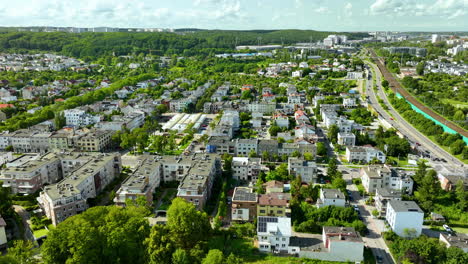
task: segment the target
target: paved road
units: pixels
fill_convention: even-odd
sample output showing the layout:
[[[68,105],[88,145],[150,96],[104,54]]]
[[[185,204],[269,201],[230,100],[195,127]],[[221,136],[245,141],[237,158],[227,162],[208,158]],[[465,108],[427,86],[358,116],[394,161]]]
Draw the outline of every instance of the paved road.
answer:
[[[390,84],[390,86],[394,92],[397,92],[407,100],[433,118],[444,124],[453,130],[466,137],[468,137],[468,131],[460,127],[453,122],[447,119],[434,111],[430,108],[420,102],[411,94],[407,90],[403,88],[393,75],[389,72],[387,68],[385,67],[381,58],[379,59],[374,50],[370,48],[370,53],[375,60],[378,66],[385,77]]]
[[[372,86],[373,82],[371,80],[367,82],[366,93],[369,97],[369,102],[372,106],[379,114],[382,117],[395,128],[414,142],[418,142],[422,147],[430,152],[432,157],[444,158],[449,165],[462,165],[463,163],[435,144],[411,125],[393,108],[388,99],[381,86],[381,73],[375,64],[371,63],[366,63],[375,70],[376,76],[372,76],[372,78],[376,78],[376,82],[378,89],[378,95],[388,107],[389,111],[392,115],[391,117],[382,107],[379,103],[375,92]]]
[[[351,191],[351,195],[353,199],[352,205],[358,205],[363,221],[366,225],[369,230],[369,234],[364,237],[363,238],[366,246],[370,248],[375,256],[381,256],[384,264],[391,264],[395,263],[386,244],[381,236],[381,232],[379,226],[378,220],[373,218],[371,214],[372,208],[365,205],[365,199],[361,197],[356,186],[357,185],[352,184],[352,177],[358,177],[356,173],[348,173],[343,176],[347,183],[347,189]]]
[[[29,223],[28,223],[30,216],[29,212],[25,210],[22,206],[14,205],[13,206],[13,207],[15,211],[22,219],[22,221],[24,228],[25,233],[24,234],[26,240],[29,240],[33,242],[35,241],[32,231],[31,231]]]

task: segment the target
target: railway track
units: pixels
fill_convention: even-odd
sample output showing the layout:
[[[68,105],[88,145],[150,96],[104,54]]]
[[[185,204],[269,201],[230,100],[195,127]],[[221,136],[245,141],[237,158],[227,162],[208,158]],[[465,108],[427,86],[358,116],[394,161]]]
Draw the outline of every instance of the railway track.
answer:
[[[385,66],[384,60],[381,58],[379,58],[373,49],[370,49],[371,57],[378,67],[380,71],[384,77],[389,83],[389,85],[393,92],[398,93],[409,102],[433,118],[438,121],[457,132],[463,136],[468,138],[468,131],[458,126],[451,121],[440,115],[435,112],[431,109],[420,102],[415,98],[406,90],[402,88],[400,84],[395,78],[388,70]]]

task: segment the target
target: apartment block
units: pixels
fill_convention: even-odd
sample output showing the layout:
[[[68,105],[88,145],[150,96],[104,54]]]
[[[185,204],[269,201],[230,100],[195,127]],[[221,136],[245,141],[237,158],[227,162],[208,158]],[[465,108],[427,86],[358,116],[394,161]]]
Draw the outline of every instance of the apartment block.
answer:
[[[38,197],[39,204],[44,211],[47,217],[51,219],[53,224],[56,225],[69,217],[77,214],[87,209],[88,206],[86,200],[89,198],[95,198],[121,171],[121,161],[119,153],[87,153],[75,158],[87,159],[79,168],[72,171],[59,182],[45,187]],[[69,154],[72,155],[81,155],[79,154]]]
[[[161,157],[145,155],[138,157],[138,165],[123,183],[116,193],[114,200],[114,202],[118,205],[124,206],[127,199],[135,200],[139,197],[145,197],[147,204],[151,205],[153,200],[153,193],[155,188],[159,187],[162,176],[162,170]]]
[[[415,201],[409,201],[389,200],[386,213],[386,219],[392,230],[398,235],[402,237],[417,237],[421,235],[424,216],[424,213]]]
[[[317,166],[315,162],[311,161],[307,161],[303,159],[299,158],[294,158],[290,157],[288,160],[288,171],[290,175],[294,175],[296,176],[300,175],[303,182],[310,183],[316,183],[317,177]]]
[[[290,205],[289,207],[289,202],[291,198],[291,194],[287,193],[270,193],[266,194],[259,195],[257,210],[257,216],[275,216],[279,217],[290,216],[291,212]]]
[[[260,172],[262,168],[261,162],[261,158],[236,157],[234,157],[232,161],[232,170],[233,174],[232,177],[237,180],[250,181],[256,182],[257,178],[257,177]]]
[[[391,169],[388,165],[369,165],[366,167],[361,168],[360,172],[362,183],[364,187],[368,193],[375,193],[377,188],[386,188],[394,190],[405,191],[403,192],[411,193],[413,188],[413,180],[408,176],[404,174],[400,175],[395,171]]]

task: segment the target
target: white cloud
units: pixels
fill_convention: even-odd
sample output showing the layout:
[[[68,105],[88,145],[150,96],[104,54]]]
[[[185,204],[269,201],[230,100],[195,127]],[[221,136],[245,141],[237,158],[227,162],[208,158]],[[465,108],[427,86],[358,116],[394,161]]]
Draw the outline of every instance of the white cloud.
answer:
[[[374,15],[399,16],[437,16],[443,18],[453,19],[467,14],[468,0],[436,0],[435,2],[429,3],[427,1],[403,0],[376,0],[370,7],[370,13]]]

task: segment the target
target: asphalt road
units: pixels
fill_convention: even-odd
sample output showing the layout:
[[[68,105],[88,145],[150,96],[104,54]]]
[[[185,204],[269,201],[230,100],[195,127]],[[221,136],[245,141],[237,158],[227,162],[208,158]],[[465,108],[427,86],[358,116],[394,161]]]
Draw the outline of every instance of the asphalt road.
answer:
[[[26,240],[29,240],[33,242],[35,241],[33,234],[28,223],[30,216],[29,212],[25,210],[22,206],[14,205],[13,206],[13,207],[15,211],[22,219],[22,225],[23,223],[25,233],[24,234]]]
[[[378,89],[378,95],[388,107],[388,111],[394,116],[392,117],[386,112],[379,103],[375,92],[372,88],[372,80],[367,81],[366,93],[369,98],[369,102],[373,108],[377,110],[380,116],[384,118],[389,123],[412,141],[421,144],[421,148],[428,150],[431,154],[431,158],[434,157],[445,159],[449,165],[463,165],[463,163],[434,143],[410,124],[393,108],[388,99],[381,86],[381,73],[375,64],[369,64],[374,70],[377,76],[372,76],[372,78],[376,78],[376,82]]]
[[[357,178],[357,173],[351,172],[353,173],[348,173],[343,176],[347,183],[347,189],[351,191],[351,195],[354,201],[350,203],[358,206],[364,223],[369,230],[369,234],[363,237],[364,244],[371,249],[375,257],[380,256],[385,264],[391,264],[395,263],[386,244],[382,238],[380,229],[378,227],[377,219],[373,219],[371,212],[373,208],[365,205],[365,199],[361,197],[356,186],[352,182],[353,175]]]

